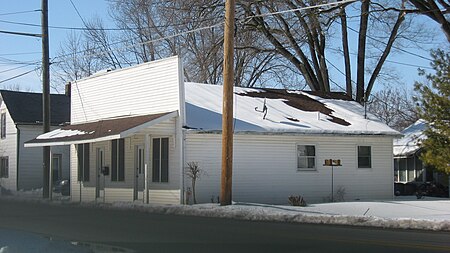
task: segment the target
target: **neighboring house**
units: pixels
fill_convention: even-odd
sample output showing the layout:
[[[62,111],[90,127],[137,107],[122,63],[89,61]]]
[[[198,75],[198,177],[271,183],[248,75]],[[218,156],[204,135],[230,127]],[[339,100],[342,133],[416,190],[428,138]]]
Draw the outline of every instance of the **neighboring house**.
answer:
[[[37,93],[23,92],[0,90],[0,96],[1,102],[0,111],[1,115],[0,164],[0,186],[12,191],[21,190],[25,190],[42,187],[43,180],[42,157],[43,153],[42,148],[24,148],[24,142],[28,141],[35,138],[42,133],[43,129],[42,122],[42,93]],[[60,125],[70,121],[70,97],[65,95],[55,95],[51,94],[51,124],[53,129]],[[69,178],[69,149],[66,147],[60,147],[54,151],[52,159],[54,179]]]
[[[420,158],[422,151],[421,142],[427,138],[424,132],[427,127],[426,121],[420,119],[402,131],[403,137],[394,140],[394,146],[393,150],[394,158],[394,181],[399,183],[418,182],[437,182],[447,184],[446,176],[441,173],[435,172],[430,168],[427,168],[422,162]]]
[[[217,201],[220,191],[222,86],[190,83],[184,83],[181,62],[177,56],[92,76],[72,84],[71,125],[40,136],[25,145],[30,147],[67,145],[71,146],[71,201],[138,201],[152,203],[184,203],[191,183],[184,174],[188,162],[197,162],[204,172],[197,182],[197,199],[201,202]],[[340,191],[345,200],[366,199],[391,199],[393,195],[393,175],[392,146],[393,138],[400,134],[370,115],[364,116],[364,108],[354,101],[349,101],[341,94],[324,96],[311,92],[243,88],[235,87],[234,112],[233,201],[286,204],[289,195],[301,195],[309,202],[326,202],[331,194],[331,168],[323,165],[325,159],[341,159],[342,166],[334,168],[334,192]]]

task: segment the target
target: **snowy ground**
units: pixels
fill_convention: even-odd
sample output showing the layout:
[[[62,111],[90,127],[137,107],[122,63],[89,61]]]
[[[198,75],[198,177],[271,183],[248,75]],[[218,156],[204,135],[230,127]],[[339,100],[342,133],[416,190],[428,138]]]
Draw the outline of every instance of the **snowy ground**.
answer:
[[[261,221],[272,221],[346,225],[365,226],[388,228],[417,229],[443,231],[450,231],[450,200],[426,197],[417,201],[414,195],[413,196],[399,197],[392,201],[350,202],[325,203],[321,204],[312,204],[305,207],[299,207],[276,205],[270,205],[250,203],[234,203],[230,206],[221,207],[217,204],[177,205],[150,205],[137,202],[89,203],[82,203],[82,205],[91,206],[108,209],[131,209],[146,212],[169,214],[228,218]],[[6,198],[30,201],[49,202],[41,199],[42,189],[28,192],[18,192],[13,195],[2,197]],[[79,204],[70,202],[70,197],[55,195],[51,204]]]

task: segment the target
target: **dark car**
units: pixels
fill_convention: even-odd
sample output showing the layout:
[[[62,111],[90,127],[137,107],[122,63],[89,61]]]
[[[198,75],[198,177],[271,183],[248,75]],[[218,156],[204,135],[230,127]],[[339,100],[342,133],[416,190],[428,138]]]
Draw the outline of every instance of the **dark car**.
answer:
[[[53,192],[56,193],[60,193],[64,196],[69,196],[70,194],[70,180],[65,179],[63,180],[59,180],[54,183]]]

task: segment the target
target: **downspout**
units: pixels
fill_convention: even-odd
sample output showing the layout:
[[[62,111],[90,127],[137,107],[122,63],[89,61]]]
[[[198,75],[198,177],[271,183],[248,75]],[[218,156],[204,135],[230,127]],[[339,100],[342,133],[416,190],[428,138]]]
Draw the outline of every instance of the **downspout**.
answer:
[[[16,191],[19,191],[19,160],[20,154],[20,127],[19,129],[18,124],[14,125],[16,126],[17,133],[16,138],[17,138],[16,143]]]

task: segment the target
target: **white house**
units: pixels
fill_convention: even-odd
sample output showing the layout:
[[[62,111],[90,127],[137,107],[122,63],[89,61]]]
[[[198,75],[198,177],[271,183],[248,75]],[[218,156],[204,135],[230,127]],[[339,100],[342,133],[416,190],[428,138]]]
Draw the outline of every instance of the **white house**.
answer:
[[[222,86],[184,82],[181,61],[177,56],[92,76],[72,84],[71,124],[30,141],[25,146],[44,146],[71,145],[71,196],[73,201],[141,201],[151,203],[184,203],[191,183],[186,177],[185,170],[188,162],[197,162],[205,172],[197,184],[197,199],[201,202],[217,201],[220,189]],[[331,194],[331,168],[323,165],[325,159],[341,159],[342,166],[334,168],[333,193],[340,192],[346,200],[365,199],[391,199],[393,195],[393,177],[392,146],[393,138],[399,134],[370,115],[364,116],[364,108],[355,102],[346,100],[342,94],[323,96],[309,92],[263,89],[235,88],[234,105],[235,109],[233,179],[233,201],[269,203],[286,203],[289,195],[301,195],[309,202],[325,202]]]
[[[43,182],[42,178],[43,174],[42,169],[42,148],[24,148],[24,142],[31,140],[42,134],[42,93],[34,93],[0,90],[0,98],[1,102],[0,111],[1,118],[0,123],[1,127],[0,152],[0,186],[6,189],[13,191],[24,189],[41,188]],[[51,124],[53,129],[64,123],[70,122],[70,97],[65,95],[59,95],[51,94]],[[69,148],[64,146],[55,148],[52,160],[53,160],[53,176],[54,180],[69,178]]]
[[[401,132],[403,136],[402,138],[394,139],[393,149],[394,159],[394,168],[395,182],[403,183],[414,182],[424,182],[428,181],[433,182],[438,182],[448,186],[448,177],[442,173],[437,172],[426,166],[421,162],[420,156],[423,150],[421,146],[422,141],[427,138],[424,132],[428,126],[427,122],[421,119],[406,128]]]

